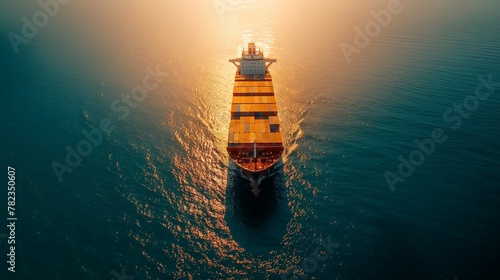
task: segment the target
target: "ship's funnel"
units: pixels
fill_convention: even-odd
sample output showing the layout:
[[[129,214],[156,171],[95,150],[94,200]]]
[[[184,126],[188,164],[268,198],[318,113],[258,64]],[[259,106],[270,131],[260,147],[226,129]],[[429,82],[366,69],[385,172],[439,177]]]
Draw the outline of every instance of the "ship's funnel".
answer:
[[[248,44],[248,48],[249,54],[255,54],[256,46],[255,48],[255,43],[251,42],[249,43]]]

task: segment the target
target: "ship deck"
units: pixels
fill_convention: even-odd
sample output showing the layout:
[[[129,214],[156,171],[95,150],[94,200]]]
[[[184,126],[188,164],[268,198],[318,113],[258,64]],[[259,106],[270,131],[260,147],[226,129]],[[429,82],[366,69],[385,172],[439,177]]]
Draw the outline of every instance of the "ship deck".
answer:
[[[271,75],[267,74],[259,77],[255,76],[250,77],[237,74],[235,78],[231,111],[231,119],[230,123],[227,149],[231,158],[241,167],[252,172],[259,172],[268,168],[277,162],[281,156],[283,149],[278,112]]]

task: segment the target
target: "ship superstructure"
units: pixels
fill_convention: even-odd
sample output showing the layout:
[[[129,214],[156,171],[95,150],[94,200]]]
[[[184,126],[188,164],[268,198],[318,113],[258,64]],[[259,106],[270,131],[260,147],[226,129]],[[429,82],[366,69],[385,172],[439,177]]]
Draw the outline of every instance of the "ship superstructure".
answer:
[[[265,58],[262,50],[256,48],[255,43],[250,42],[247,49],[243,49],[241,58],[229,59],[237,68],[234,85],[229,133],[227,150],[231,158],[241,170],[242,174],[252,182],[253,193],[258,197],[259,189],[258,184],[260,179],[271,174],[273,167],[280,159],[284,149],[283,147],[277,108],[272,78],[269,72],[269,66],[277,60]]]

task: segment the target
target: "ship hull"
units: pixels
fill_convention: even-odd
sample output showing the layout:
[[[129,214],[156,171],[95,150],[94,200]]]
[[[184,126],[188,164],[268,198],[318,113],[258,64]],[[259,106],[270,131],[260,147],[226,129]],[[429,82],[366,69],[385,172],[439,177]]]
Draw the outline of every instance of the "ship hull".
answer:
[[[259,190],[258,184],[261,179],[272,173],[273,167],[280,159],[284,150],[283,146],[277,107],[272,78],[267,69],[276,59],[265,59],[261,51],[257,52],[254,45],[250,42],[248,51],[243,51],[241,59],[229,60],[238,67],[235,77],[234,83],[227,151],[230,157],[240,169],[242,175],[251,181],[254,195],[258,196]]]
[[[274,165],[278,162],[282,155],[284,149],[282,143],[278,113],[274,92],[272,78],[269,73],[260,77],[239,75],[237,72],[235,79],[233,94],[232,108],[227,150],[231,158],[240,169],[243,176],[251,181],[253,193],[258,197],[259,191],[259,181],[272,173]]]

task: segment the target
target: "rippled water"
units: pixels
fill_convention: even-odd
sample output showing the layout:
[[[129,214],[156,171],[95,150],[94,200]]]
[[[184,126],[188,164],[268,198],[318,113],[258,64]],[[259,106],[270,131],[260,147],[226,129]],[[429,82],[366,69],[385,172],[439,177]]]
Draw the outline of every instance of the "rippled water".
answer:
[[[212,1],[179,3],[154,1],[143,4],[89,1],[68,3],[16,56],[7,39],[1,39],[2,73],[2,164],[17,167],[18,224],[17,229],[17,272],[1,279],[115,279],[123,272],[138,279],[281,279],[302,279],[314,279],[481,279],[493,273],[499,256],[500,154],[500,87],[477,107],[456,131],[443,118],[443,113],[475,92],[480,75],[500,81],[500,34],[497,29],[500,6],[494,1],[481,0],[472,4],[448,1],[402,2],[404,9],[348,64],[338,45],[342,42],[353,43],[354,26],[364,26],[370,19],[370,11],[384,8],[387,2],[377,1],[364,5],[322,1],[307,3],[278,1],[270,3],[260,1],[244,1],[219,16]],[[279,59],[271,68],[285,147],[285,152],[276,175],[265,180],[260,199],[252,197],[248,181],[239,177],[225,150],[229,123],[234,66],[226,60],[237,56],[246,41],[253,40],[270,56]],[[427,139],[435,128],[442,128],[449,138],[391,193],[383,172],[397,172],[399,154],[407,158],[415,148],[414,139]],[[75,149],[84,136],[80,131],[96,129],[103,118],[109,118],[116,127],[60,183],[51,166],[54,161],[65,163],[67,145]],[[122,121],[112,104],[142,83],[150,68],[169,73]],[[19,18],[37,11],[37,6],[5,4],[0,25],[3,34],[20,29]],[[324,260],[314,260],[320,244],[326,241],[337,244]],[[0,244],[5,259],[6,242]]]

